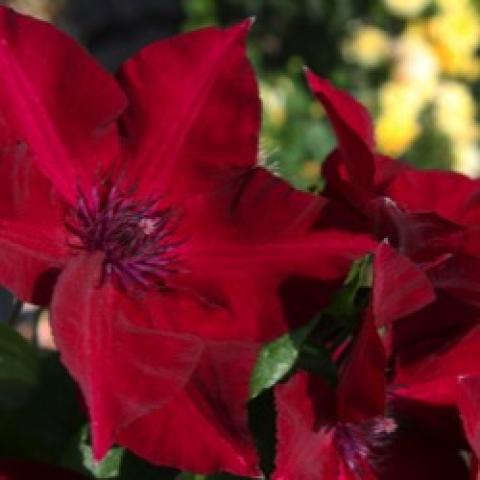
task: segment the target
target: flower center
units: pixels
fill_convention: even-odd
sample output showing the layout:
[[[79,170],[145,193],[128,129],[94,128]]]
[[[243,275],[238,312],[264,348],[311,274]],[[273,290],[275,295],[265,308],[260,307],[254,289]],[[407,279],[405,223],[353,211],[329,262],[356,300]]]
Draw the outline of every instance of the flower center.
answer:
[[[340,423],[336,425],[334,436],[334,441],[338,450],[342,456],[346,465],[355,477],[360,480],[372,470],[376,470],[380,453],[388,444],[397,428],[395,420],[389,417],[376,417],[357,424],[349,423]]]
[[[73,215],[67,223],[67,227],[74,234],[74,241],[70,244],[73,248],[90,252],[101,251],[104,255],[101,283],[111,279],[124,289],[133,287],[152,288],[164,285],[166,276],[177,271],[178,259],[173,251],[178,244],[173,237],[178,216],[171,207],[159,207],[158,199],[139,200],[113,186],[111,187],[103,186],[93,188],[89,195],[79,194],[77,205]]]

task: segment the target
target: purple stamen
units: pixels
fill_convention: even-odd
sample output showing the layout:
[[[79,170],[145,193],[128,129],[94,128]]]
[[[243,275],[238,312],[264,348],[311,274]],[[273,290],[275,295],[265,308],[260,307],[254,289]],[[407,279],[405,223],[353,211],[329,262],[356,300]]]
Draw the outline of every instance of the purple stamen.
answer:
[[[359,423],[338,423],[335,428],[334,441],[339,452],[343,458],[346,465],[355,477],[360,480],[371,470],[376,471],[379,461],[379,454],[388,444],[397,428],[395,420],[390,417],[383,417],[379,416]]]
[[[165,277],[177,271],[176,267],[178,260],[174,252],[176,247],[182,242],[173,238],[179,215],[171,208],[158,207],[159,201],[155,199],[139,200],[132,198],[132,192],[123,193],[118,188],[114,187],[93,187],[88,196],[80,192],[76,210],[67,225],[74,238],[70,245],[74,250],[101,251],[105,254],[101,279],[102,283],[111,279],[124,289],[130,288],[134,285],[143,289],[157,288],[165,285]]]

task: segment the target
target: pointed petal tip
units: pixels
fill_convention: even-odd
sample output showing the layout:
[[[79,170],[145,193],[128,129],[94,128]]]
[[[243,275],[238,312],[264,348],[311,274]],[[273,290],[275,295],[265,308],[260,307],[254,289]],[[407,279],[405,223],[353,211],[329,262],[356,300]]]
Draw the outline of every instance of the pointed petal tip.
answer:
[[[234,28],[237,27],[242,33],[244,32],[248,34],[249,30],[250,31],[254,24],[256,20],[256,16],[250,16],[237,24]]]
[[[108,430],[102,430],[98,423],[99,422],[91,421],[90,426],[90,430],[92,450],[92,456],[95,463],[101,462],[105,457],[112,446],[114,442],[110,433]]]
[[[245,43],[247,39],[249,33],[255,20],[255,17],[250,17],[243,20],[223,29],[226,34],[234,39],[243,43]]]
[[[99,463],[103,460],[110,449],[110,446],[102,445],[101,445],[93,439],[92,444],[92,453],[93,461],[97,464]]]
[[[309,77],[313,75],[313,73],[309,66],[307,65],[303,65],[302,69],[305,77],[306,77],[307,81],[311,81],[309,79]]]
[[[309,66],[305,65],[303,67],[303,71],[306,79],[309,86],[312,91],[317,87],[317,89],[320,83],[321,79],[321,78],[317,76]]]
[[[328,80],[318,75],[309,67],[306,64],[303,68],[304,74],[306,78],[310,88],[313,91],[324,91],[332,88],[332,86]]]

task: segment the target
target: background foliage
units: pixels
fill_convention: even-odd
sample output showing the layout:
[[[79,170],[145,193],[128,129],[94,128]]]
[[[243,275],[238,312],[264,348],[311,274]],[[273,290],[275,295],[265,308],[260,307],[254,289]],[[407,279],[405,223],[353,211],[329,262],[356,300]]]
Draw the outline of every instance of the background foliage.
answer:
[[[478,3],[467,0],[344,0],[336,2],[325,0],[276,1],[238,0],[202,0],[183,2],[188,18],[184,29],[215,23],[224,25],[253,14],[257,17],[250,44],[253,58],[260,76],[264,111],[263,151],[269,163],[303,187],[315,181],[318,164],[333,145],[330,132],[322,118],[321,109],[313,103],[302,76],[302,65],[307,65],[339,86],[347,89],[364,102],[375,116],[377,140],[381,151],[389,155],[403,157],[425,168],[453,168],[475,176],[478,172],[479,164],[477,110],[475,99],[480,87],[479,79],[480,67],[477,53],[480,37],[480,21]]]

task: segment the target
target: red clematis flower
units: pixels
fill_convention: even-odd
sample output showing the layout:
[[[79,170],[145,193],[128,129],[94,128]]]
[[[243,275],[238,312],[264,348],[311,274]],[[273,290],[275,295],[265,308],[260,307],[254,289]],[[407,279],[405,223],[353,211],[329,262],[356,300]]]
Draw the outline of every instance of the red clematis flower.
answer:
[[[285,384],[276,387],[276,397],[278,420],[277,435],[278,441],[275,480],[294,478],[304,480],[322,477],[328,480],[343,478],[352,480],[361,474],[367,479],[372,478],[373,473],[370,455],[382,438],[395,430],[395,422],[385,416],[385,384],[383,372],[385,364],[384,350],[373,324],[371,315],[367,315],[364,319],[359,333],[353,343],[347,360],[341,368],[340,379],[335,389],[321,378],[302,372],[297,373]]]
[[[480,273],[480,259],[478,247],[480,183],[454,172],[420,171],[406,164],[375,154],[371,122],[365,108],[346,93],[333,87],[326,81],[307,71],[307,77],[312,90],[324,106],[335,131],[339,145],[326,160],[322,171],[326,181],[325,195],[335,200],[344,210],[344,216],[335,216],[345,229],[369,232],[378,242],[387,242],[391,248],[381,247],[374,268],[378,280],[374,294],[374,306],[375,316],[380,325],[390,324],[396,319],[417,311],[441,296],[453,297],[463,302],[479,306],[479,285],[475,280]]]
[[[433,436],[434,429],[425,421],[425,411],[418,412],[420,407],[416,404],[406,406],[404,401],[400,402],[396,394],[386,393],[386,381],[385,374],[386,360],[384,348],[375,328],[373,316],[367,313],[344,361],[339,366],[339,380],[335,387],[329,385],[321,378],[305,372],[296,373],[287,383],[276,387],[276,403],[278,416],[276,469],[273,480],[284,480],[288,479],[309,480],[320,478],[327,480],[399,480],[407,478],[422,480],[426,478],[445,479],[468,479],[467,467],[455,449],[440,436]]]
[[[477,431],[479,418],[476,400],[480,392],[478,385],[479,365],[476,359],[480,338],[478,334],[480,278],[478,239],[479,223],[480,182],[452,172],[422,171],[374,153],[370,122],[364,108],[350,97],[308,72],[308,78],[313,91],[324,105],[337,134],[339,146],[326,161],[323,171],[327,184],[325,194],[336,200],[347,210],[351,224],[358,230],[368,230],[380,243],[375,253],[372,308],[377,326],[393,327],[385,341],[392,369],[390,381],[397,403],[404,404],[406,399],[413,402],[413,410],[421,410],[424,418],[440,410],[449,416],[448,428],[436,428],[438,438],[451,436],[450,452],[456,452],[465,447],[455,409],[460,412],[466,434],[473,451],[478,455]],[[465,478],[465,473],[446,474],[446,478]],[[441,478],[432,471],[421,478]]]
[[[392,381],[397,383],[396,394],[400,397],[422,403],[430,408],[451,411],[449,428],[459,430],[463,424],[464,435],[450,434],[451,438],[460,437],[456,442],[463,442],[465,451],[467,440],[473,453],[473,460],[480,458],[480,446],[478,440],[478,432],[480,420],[480,410],[478,406],[478,399],[480,395],[480,363],[478,359],[478,352],[480,348],[480,330],[477,313],[477,324],[471,328],[459,338],[453,334],[447,343],[441,335],[441,344],[438,339],[427,336],[411,345],[403,345],[398,357]],[[477,469],[477,463],[473,462],[472,466]]]
[[[49,480],[83,480],[85,477],[74,472],[43,464],[13,460],[0,460],[0,480],[31,480],[34,478],[45,478]]]
[[[326,161],[323,171],[326,181],[325,194],[337,203],[329,205],[337,211],[334,221],[346,229],[369,232],[378,242],[374,257],[371,307],[372,319],[365,321],[345,364],[340,366],[340,379],[335,391],[322,380],[302,372],[277,388],[278,430],[277,479],[298,478],[356,479],[397,478],[468,478],[467,464],[460,460],[459,452],[466,444],[453,408],[459,407],[473,451],[479,449],[475,439],[479,417],[474,406],[479,390],[473,385],[478,369],[475,361],[465,366],[477,345],[479,273],[475,247],[478,212],[478,183],[460,175],[443,172],[422,172],[374,153],[371,123],[364,108],[350,97],[307,71],[310,86],[324,106],[340,144]],[[388,436],[378,425],[387,425],[384,415],[391,410],[398,428]],[[372,323],[379,327],[387,327],[388,336],[380,341]],[[389,372],[385,379],[385,361],[378,359],[386,346]],[[387,396],[381,394],[384,380],[388,380]],[[381,445],[385,437],[389,437],[388,445]],[[451,200],[445,192],[453,192]],[[344,392],[352,393],[343,399]]]
[[[89,409],[95,458],[100,459],[115,441],[152,462],[198,472],[228,471],[242,475],[258,475],[257,460],[245,419],[249,375],[259,343],[287,331],[292,298],[308,297],[308,286],[315,287],[316,295],[300,303],[306,315],[317,308],[318,286],[338,282],[346,273],[352,260],[373,246],[369,237],[331,229],[318,231],[317,224],[329,201],[297,191],[256,165],[260,108],[255,77],[243,50],[250,21],[225,30],[210,28],[152,44],[126,63],[115,78],[108,75],[71,40],[52,27],[1,8],[0,13],[0,169],[3,186],[0,192],[0,281],[21,298],[38,303],[52,302],[53,333],[65,365],[80,385]],[[297,278],[299,287],[284,291]]]

